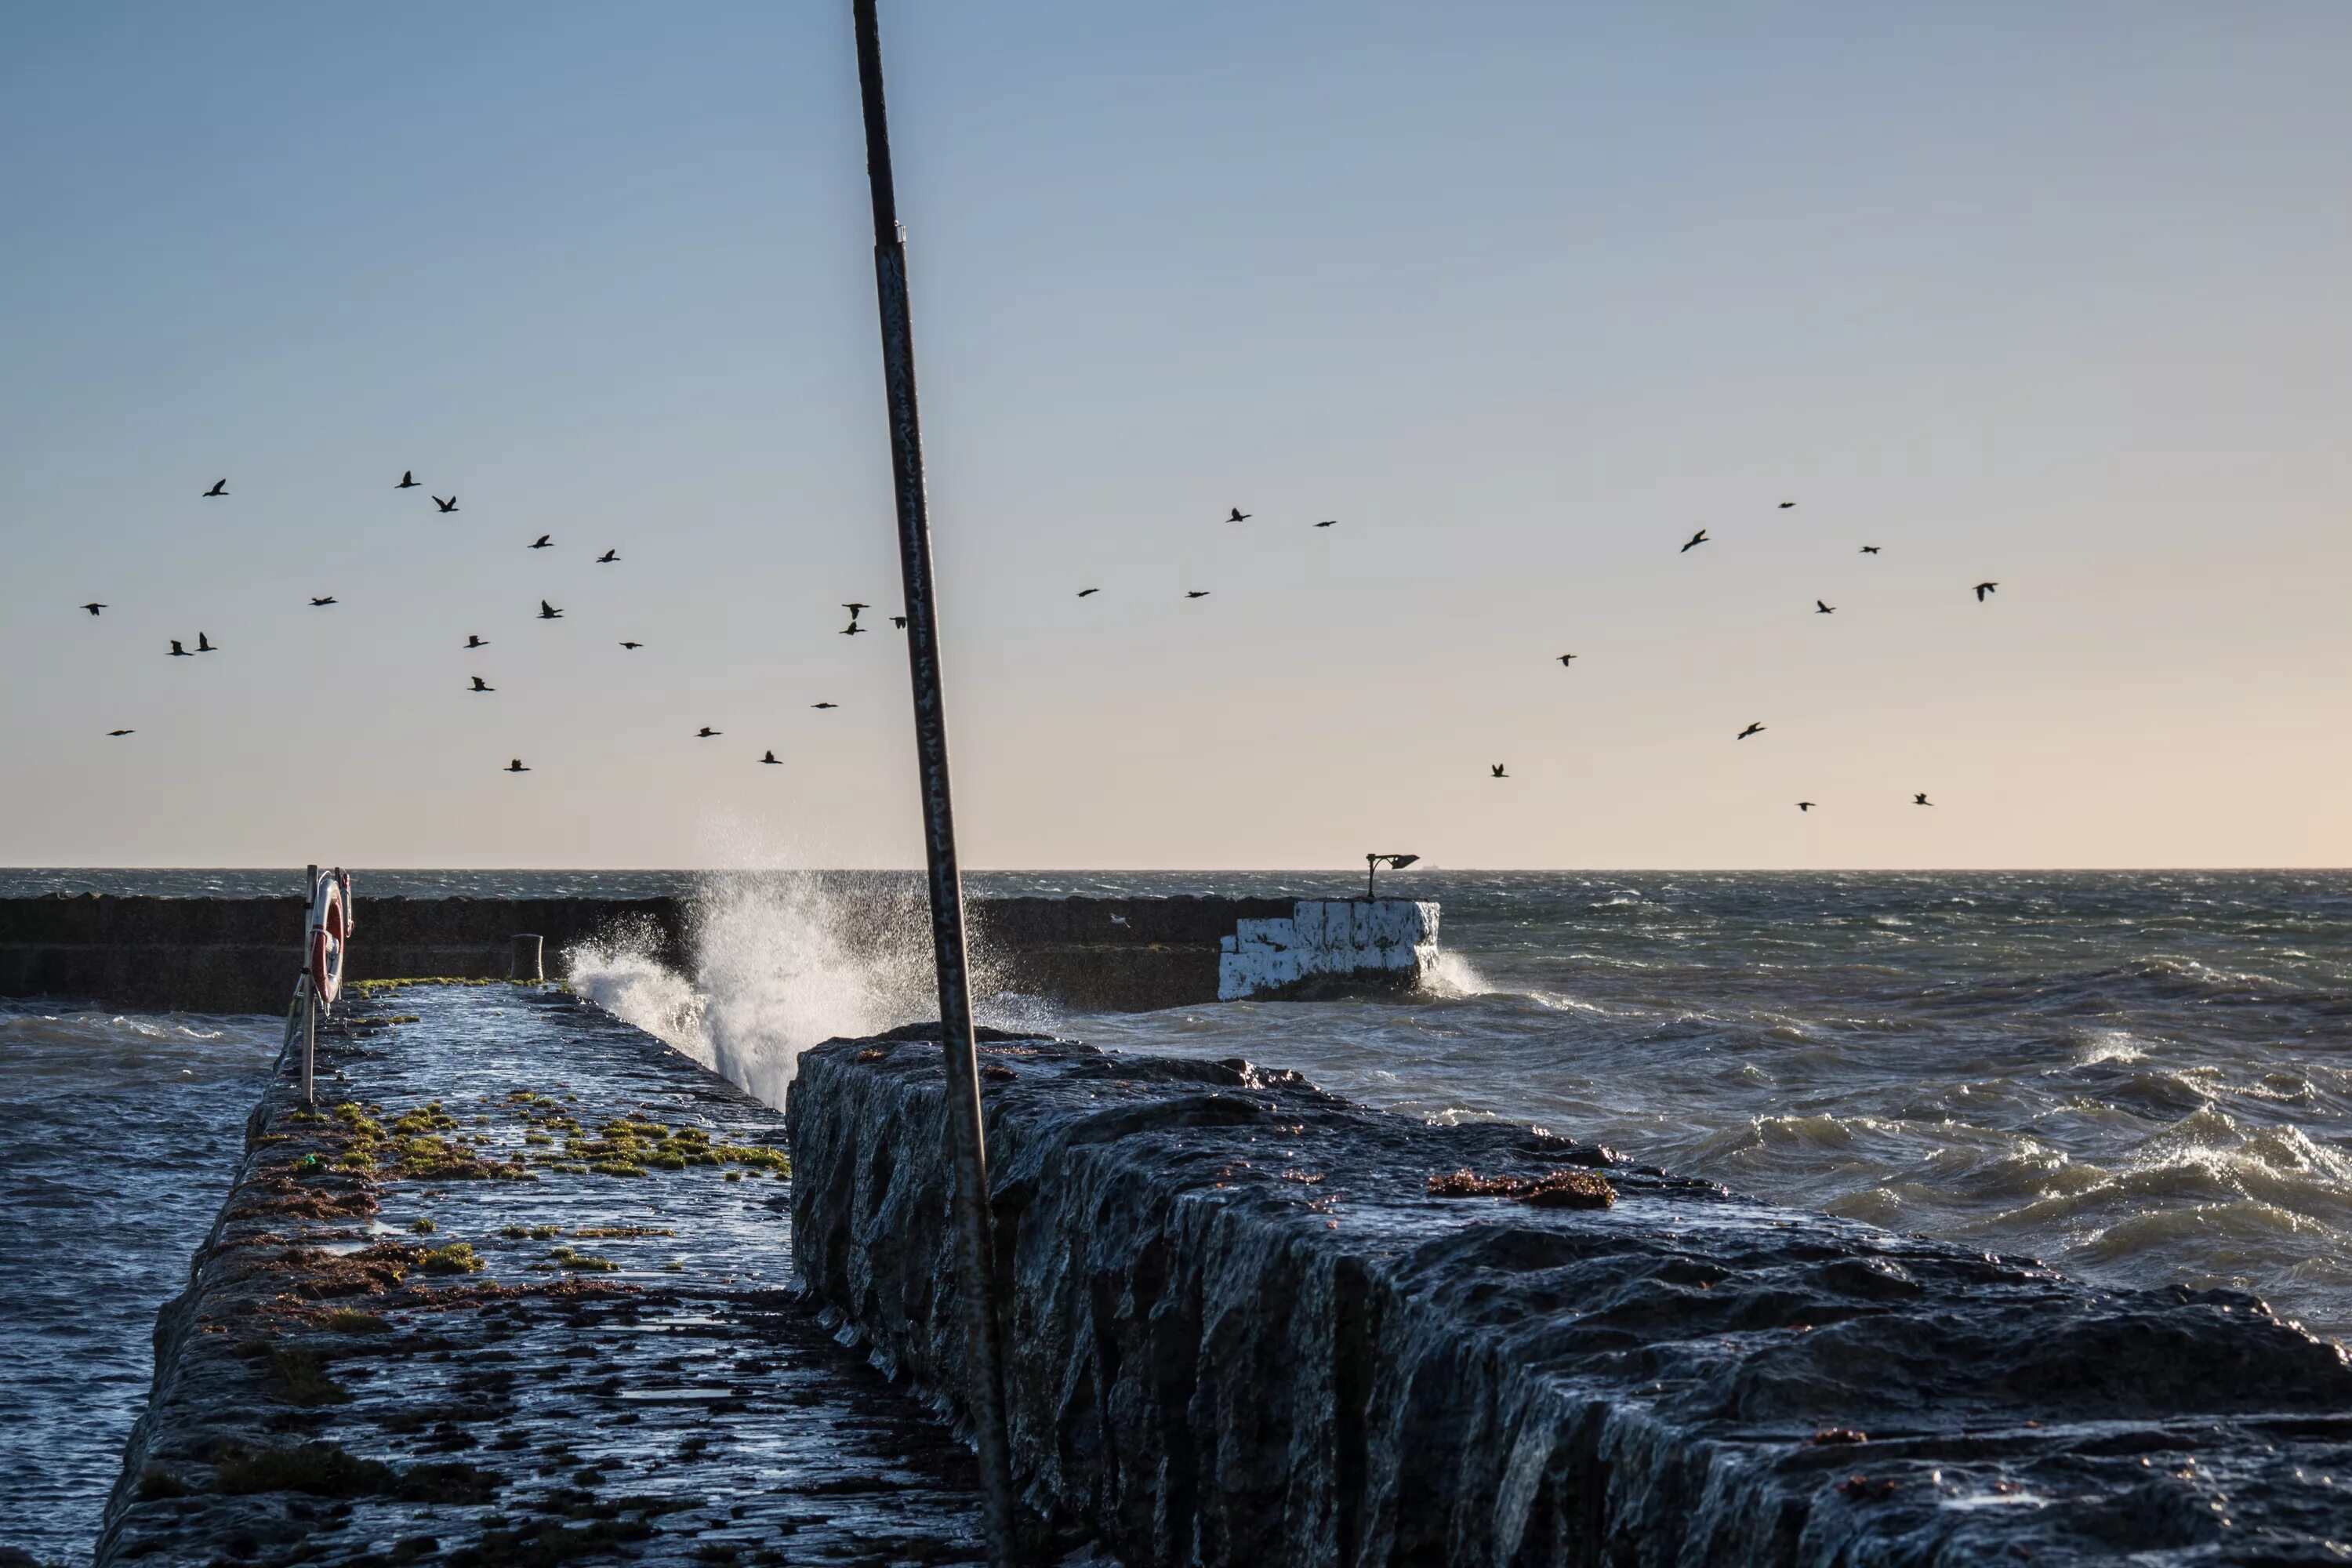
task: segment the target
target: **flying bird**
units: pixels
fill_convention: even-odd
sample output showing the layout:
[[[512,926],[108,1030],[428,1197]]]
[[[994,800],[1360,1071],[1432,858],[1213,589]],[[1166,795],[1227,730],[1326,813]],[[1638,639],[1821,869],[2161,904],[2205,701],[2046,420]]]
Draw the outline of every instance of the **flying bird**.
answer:
[[[492,692],[497,689],[488,687],[482,677],[475,676],[471,678],[471,691],[478,693]]]
[[[1490,764],[1490,777],[1496,779],[1505,779],[1508,777],[1506,769],[1506,765],[1502,763]]]
[[[541,533],[533,542],[526,547],[530,549],[542,549],[551,547],[551,534]]]
[[[109,607],[106,604],[99,602],[90,602],[79,606],[86,611],[94,617],[99,616],[104,608]]]
[[[512,759],[503,771],[512,773],[519,773],[532,771],[522,763],[520,759]]]
[[[1825,602],[1817,598],[1816,603],[1816,613],[1823,615],[1833,614],[1836,607],[1827,605]]]
[[[1231,522],[1239,522],[1246,520],[1255,515],[1243,512],[1237,507],[1230,510],[1230,513],[1227,521]]]
[[[474,649],[488,646],[488,642],[480,637],[476,634],[468,634],[465,647],[468,649]]]
[[[227,493],[226,489],[226,479],[217,480],[215,486],[204,493],[205,498],[226,497]]]
[[[837,704],[831,701],[821,701],[811,704],[813,709],[826,710],[836,708]]]
[[[908,625],[908,617],[904,616],[894,616],[889,617],[895,628],[905,630]]]
[[[1759,722],[1752,721],[1734,738],[1738,739],[1744,739],[1755,733],[1763,731],[1766,728]]]
[[[457,497],[454,492],[451,497],[445,500],[436,496],[432,498],[442,514],[457,510]]]
[[[1564,667],[1569,667],[1580,656],[1572,653],[1556,656],[1558,661]]]
[[[1859,548],[1861,553],[1873,554],[1881,552],[1881,547],[1866,544]]]
[[[1703,528],[1695,533],[1693,537],[1680,548],[1679,552],[1686,552],[1690,549],[1703,543],[1711,542],[1706,530]]]
[[[634,651],[645,646],[640,642],[629,640],[623,640],[618,644],[625,649]]]
[[[615,563],[619,560],[616,550],[609,549],[604,553],[595,559],[595,563]]]
[[[117,738],[132,734],[136,731],[126,728],[112,730],[106,733],[110,737]]]
[[[1189,599],[1197,599],[1201,597],[1209,596],[1210,591],[1187,591],[1185,597]]]
[[[1078,591],[1076,596],[1082,597],[1092,595],[1101,591],[1097,587],[1090,587]]]
[[[168,657],[194,657],[193,653],[185,649],[179,639],[171,639]]]
[[[715,738],[724,733],[705,725],[698,730],[697,738]]]
[[[332,595],[312,597],[310,601],[310,607],[323,607],[335,605],[339,601]]]
[[[1780,510],[1787,510],[1794,508],[1797,503],[1791,500],[1785,500],[1778,504]]]
[[[1809,812],[1817,804],[1808,801],[1801,801],[1795,804],[1801,812]]]
[[[760,760],[761,763],[781,765],[780,760],[775,754],[772,749],[764,752],[763,755]]]
[[[1914,804],[1924,806],[1932,806],[1934,803],[1930,801],[1925,792],[1917,792],[1914,797]]]
[[[861,614],[863,610],[871,606],[863,603],[845,603],[841,606],[849,611],[854,621]]]
[[[1334,519],[1317,521],[1313,526],[1317,528],[1328,528],[1335,525],[1338,520]]]
[[[198,640],[197,653],[205,653],[218,650],[215,645],[210,644],[207,635],[200,631]]]
[[[414,479],[413,470],[404,470],[402,479],[395,485],[394,489],[416,488],[418,482]]]
[[[863,634],[870,629],[862,626],[854,617],[849,625],[842,630],[841,635],[856,636]]]
[[[562,617],[564,612],[553,606],[548,601],[541,599],[538,619],[550,620]]]
[[[1999,584],[1995,582],[1986,581],[1974,585],[1973,591],[1979,603],[1984,602],[1990,594],[1997,590]]]

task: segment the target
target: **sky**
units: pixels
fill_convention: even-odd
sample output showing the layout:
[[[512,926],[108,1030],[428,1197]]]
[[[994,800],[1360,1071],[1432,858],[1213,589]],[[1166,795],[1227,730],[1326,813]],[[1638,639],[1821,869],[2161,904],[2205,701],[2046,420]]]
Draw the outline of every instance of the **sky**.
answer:
[[[884,0],[896,166],[908,237],[962,853],[975,868],[1317,868],[1406,849],[1443,867],[1847,868],[2350,865],[2352,175],[2352,8],[2337,4],[1461,4]],[[875,321],[870,233],[847,3],[340,6],[177,2],[0,10],[0,864],[457,866],[913,865],[921,852]],[[855,599],[876,635],[837,635]]]

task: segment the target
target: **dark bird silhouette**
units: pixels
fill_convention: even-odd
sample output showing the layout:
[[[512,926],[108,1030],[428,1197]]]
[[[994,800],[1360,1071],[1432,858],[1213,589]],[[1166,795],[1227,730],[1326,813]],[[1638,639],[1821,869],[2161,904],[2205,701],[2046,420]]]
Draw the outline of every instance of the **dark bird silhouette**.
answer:
[[[1866,544],[1859,548],[1861,553],[1873,554],[1881,552],[1881,547]]]
[[[615,563],[619,560],[616,550],[608,549],[604,553],[596,558],[595,563]]]
[[[512,759],[503,771],[512,773],[519,773],[532,771],[522,763],[520,759]]]
[[[200,631],[198,640],[197,653],[205,653],[218,650],[215,645],[210,644],[207,635]]]
[[[1979,603],[1984,602],[1990,594],[1997,590],[1999,584],[1995,582],[1986,581],[1974,585],[1973,591]]]
[[[533,542],[526,547],[530,549],[542,549],[551,547],[551,535],[541,533]]]
[[[863,627],[854,617],[849,625],[842,629],[841,635],[856,636],[867,632],[869,628]]]
[[[470,678],[472,682],[470,689],[474,692],[480,693],[494,692],[496,689],[488,687],[482,677],[475,676]]]
[[[475,634],[469,634],[464,647],[468,649],[474,649],[488,646],[488,642]]]
[[[228,494],[226,489],[226,479],[217,480],[215,486],[204,493],[205,498],[225,497]]]
[[[1556,656],[1559,662],[1568,668],[1580,656],[1571,653]]]
[[[1809,812],[1817,804],[1808,801],[1801,801],[1796,804],[1801,812]]]
[[[1817,598],[1816,603],[1816,613],[1823,615],[1833,614],[1836,607],[1827,605],[1825,602]]]
[[[418,482],[414,479],[413,470],[404,470],[402,479],[395,485],[395,489],[416,488]]]
[[[1797,503],[1790,500],[1785,500],[1778,504],[1780,510],[1787,510],[1794,508]]]
[[[1690,549],[1703,543],[1710,542],[1706,529],[1701,529],[1696,532],[1692,538],[1681,547],[1679,552],[1686,552]]]
[[[1338,520],[1320,520],[1312,525],[1317,528],[1328,528],[1335,525]]]
[[[542,598],[538,619],[550,620],[562,617],[564,612]]]
[[[332,595],[312,597],[310,601],[310,607],[322,607],[333,605],[338,603],[336,597]]]
[[[454,492],[451,497],[445,500],[436,496],[432,498],[442,514],[457,511],[457,497]]]
[[[106,604],[99,602],[90,602],[79,606],[86,611],[94,617],[99,616],[104,608],[109,607]]]
[[[697,731],[697,738],[716,738],[723,733],[705,725]]]
[[[1230,510],[1229,517],[1227,521],[1231,522],[1239,522],[1246,520],[1255,515],[1243,512],[1237,507]]]
[[[1734,738],[1738,739],[1744,739],[1755,733],[1765,731],[1766,727],[1759,722],[1752,721]]]
[[[1185,597],[1189,599],[1197,599],[1201,597],[1209,596],[1210,591],[1187,591]]]
[[[760,760],[762,764],[781,765],[780,761],[772,749],[764,752],[763,756]]]
[[[863,610],[871,606],[863,603],[845,603],[841,606],[849,611],[853,620],[856,619]]]
[[[194,657],[193,653],[184,647],[180,640],[171,638],[168,657]]]
[[[625,649],[633,651],[642,647],[643,644],[637,641],[623,640],[618,644]]]
[[[112,730],[107,732],[110,737],[117,738],[132,734],[136,731],[126,728]]]
[[[1917,792],[1914,797],[1914,804],[1924,806],[1932,806],[1934,803],[1929,800],[1925,792]]]
[[[1508,777],[1506,769],[1506,765],[1502,763],[1490,764],[1490,777],[1496,779],[1505,779]]]
[[[1094,587],[1079,590],[1076,596],[1083,597],[1091,595],[1099,592],[1099,588]]]
[[[894,616],[889,617],[895,628],[902,630],[906,629],[908,618],[905,616]]]
[[[813,709],[824,710],[835,709],[838,705],[831,701],[819,701],[811,705]]]

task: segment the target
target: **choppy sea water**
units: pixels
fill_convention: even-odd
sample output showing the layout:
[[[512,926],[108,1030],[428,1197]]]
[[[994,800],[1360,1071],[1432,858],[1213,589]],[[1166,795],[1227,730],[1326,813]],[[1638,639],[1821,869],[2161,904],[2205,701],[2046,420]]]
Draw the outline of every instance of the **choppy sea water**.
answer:
[[[143,1407],[153,1367],[150,1338],[159,1306],[185,1284],[191,1256],[222,1200],[262,1076],[281,1038],[277,1020],[127,1017],[105,1013],[52,1014],[34,1004],[0,1001],[0,1542],[55,1563],[86,1560],[131,1423]]]
[[[1431,1118],[1505,1117],[1608,1142],[1631,1155],[1765,1196],[2044,1260],[2113,1285],[2239,1284],[2325,1334],[2352,1331],[2352,873],[1422,873],[1417,867],[1381,890],[1442,900],[1449,983],[1441,994],[1382,1001],[1225,1005],[1139,1016],[1066,1014],[1013,997],[990,1001],[994,1017],[1124,1048],[1252,1058],[1377,1105]],[[218,1197],[276,1022],[76,1017],[45,1025],[21,1011],[0,1015],[0,1109],[38,1117],[52,1153],[19,1147],[0,1157],[0,1234],[36,1239],[0,1257],[0,1345],[11,1380],[0,1404],[0,1518],[45,1521],[23,1544],[59,1558],[84,1548],[147,1376],[146,1331]],[[895,944],[844,936],[844,890],[782,879],[654,873],[358,872],[362,891],[434,895],[698,892],[723,910],[689,975],[654,974],[609,954],[600,973],[617,1006],[773,1096],[800,1046],[930,1014],[919,930]],[[1357,885],[1337,874],[999,873],[972,878],[973,892],[1344,894]],[[182,894],[289,891],[285,872],[0,872],[0,893],[97,889]],[[104,1256],[103,1310],[90,1311],[91,1270],[60,1276],[47,1252]],[[144,1157],[89,1169],[125,1145],[126,1131]]]

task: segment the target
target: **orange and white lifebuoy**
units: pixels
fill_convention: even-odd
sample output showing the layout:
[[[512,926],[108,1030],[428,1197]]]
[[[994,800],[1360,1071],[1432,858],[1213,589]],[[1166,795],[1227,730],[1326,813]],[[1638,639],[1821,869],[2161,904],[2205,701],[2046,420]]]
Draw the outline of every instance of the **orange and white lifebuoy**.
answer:
[[[320,1002],[331,1006],[339,994],[350,927],[342,879],[332,873],[319,879],[311,912],[308,945],[308,968],[313,984]]]

